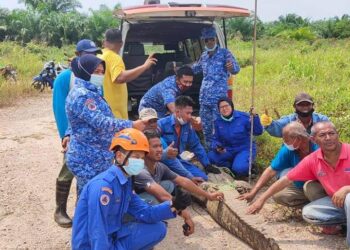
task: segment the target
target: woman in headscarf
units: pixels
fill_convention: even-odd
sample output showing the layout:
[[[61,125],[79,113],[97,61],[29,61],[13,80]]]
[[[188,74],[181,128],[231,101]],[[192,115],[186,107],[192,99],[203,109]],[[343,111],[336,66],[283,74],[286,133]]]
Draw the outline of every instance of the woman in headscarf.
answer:
[[[81,57],[74,59],[71,64],[72,70],[76,78],[75,83],[66,100],[66,111],[69,123],[69,127],[65,135],[70,135],[70,142],[66,156],[68,167],[76,177],[77,183],[78,196],[87,182],[95,176],[109,168],[113,159],[113,153],[108,150],[112,139],[115,133],[123,129],[133,127],[143,130],[144,126],[143,122],[139,120],[134,122],[127,120],[116,119],[107,103],[101,95],[104,77],[105,65],[104,61],[93,55],[85,55]]]
[[[218,109],[220,114],[214,125],[215,127],[211,146],[211,150],[208,154],[210,162],[219,166],[228,168],[238,177],[243,177],[248,175],[249,169],[250,133],[251,128],[250,115],[247,113],[235,110],[232,100],[225,97],[218,100]],[[260,122],[258,115],[254,115],[253,126],[253,135],[261,135],[263,131],[263,128]],[[254,141],[253,148],[253,161],[256,156],[256,145]]]

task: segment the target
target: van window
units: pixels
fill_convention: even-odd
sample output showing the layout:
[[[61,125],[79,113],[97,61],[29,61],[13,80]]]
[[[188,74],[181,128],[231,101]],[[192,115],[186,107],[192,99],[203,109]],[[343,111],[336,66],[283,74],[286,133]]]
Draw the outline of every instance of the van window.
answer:
[[[191,59],[193,61],[197,61],[200,57],[202,53],[201,44],[199,39],[187,39],[186,38],[185,43],[187,54]]]

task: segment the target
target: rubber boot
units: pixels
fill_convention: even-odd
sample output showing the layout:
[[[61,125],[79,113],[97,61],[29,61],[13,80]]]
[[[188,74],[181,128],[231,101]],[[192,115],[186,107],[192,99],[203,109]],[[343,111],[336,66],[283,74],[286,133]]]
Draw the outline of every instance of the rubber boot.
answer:
[[[65,228],[69,228],[72,227],[72,221],[70,217],[68,216],[66,212],[67,202],[72,181],[58,181],[57,179],[56,184],[56,209],[54,215],[54,219],[56,223],[60,226]]]

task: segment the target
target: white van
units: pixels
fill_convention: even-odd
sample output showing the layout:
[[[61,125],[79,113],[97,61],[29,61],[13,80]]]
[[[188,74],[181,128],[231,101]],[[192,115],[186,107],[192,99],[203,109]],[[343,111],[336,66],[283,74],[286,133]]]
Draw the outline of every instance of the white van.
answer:
[[[250,10],[231,6],[216,5],[188,4],[169,3],[165,5],[157,4],[146,4],[142,6],[126,8],[118,11],[117,15],[121,20],[121,27],[124,45],[121,51],[123,59],[127,70],[143,64],[150,53],[156,52],[155,56],[158,60],[157,64],[135,80],[128,83],[129,103],[129,109],[130,115],[137,114],[138,104],[145,92],[155,84],[174,73],[173,69],[174,65],[179,66],[192,63],[198,60],[204,49],[204,45],[201,39],[200,40],[202,27],[212,26],[216,28],[218,41],[221,47],[226,48],[225,19],[235,17],[246,17],[250,15]],[[185,94],[191,96],[198,103],[199,90],[202,79],[202,75],[196,75],[194,81],[193,85]],[[218,25],[221,21],[223,29]]]

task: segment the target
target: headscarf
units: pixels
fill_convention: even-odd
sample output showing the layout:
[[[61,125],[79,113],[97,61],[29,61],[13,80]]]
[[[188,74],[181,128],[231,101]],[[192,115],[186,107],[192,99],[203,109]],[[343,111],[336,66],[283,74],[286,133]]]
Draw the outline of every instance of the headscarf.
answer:
[[[86,54],[80,57],[76,57],[72,60],[71,65],[72,70],[75,76],[82,79],[86,81],[90,81],[91,76],[100,63],[101,64],[102,64],[105,69],[105,62],[101,59],[91,54]]]
[[[224,118],[229,119],[232,117],[234,109],[234,105],[232,100],[230,98],[226,97],[221,97],[223,98],[220,98],[217,104],[218,105],[218,109],[220,109],[220,103],[224,101],[228,103],[231,106],[232,110],[231,114],[228,116],[223,116]]]

